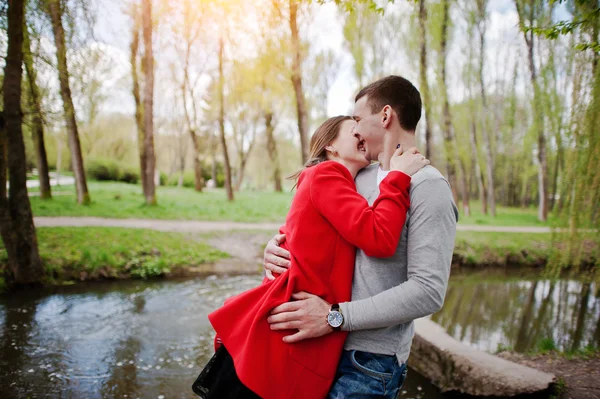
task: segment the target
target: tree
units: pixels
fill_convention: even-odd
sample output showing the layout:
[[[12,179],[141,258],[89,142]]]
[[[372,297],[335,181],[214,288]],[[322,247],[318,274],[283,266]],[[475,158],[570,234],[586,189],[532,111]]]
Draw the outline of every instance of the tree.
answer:
[[[144,137],[145,137],[143,105],[140,90],[140,78],[138,70],[138,64],[139,42],[141,26],[141,17],[136,5],[134,4],[132,8],[133,25],[132,26],[132,41],[130,47],[130,58],[132,77],[132,94],[134,98],[135,106],[135,116],[137,131],[137,137],[140,162],[140,176],[143,189],[145,193],[146,181],[146,175],[144,172],[146,164],[146,154],[144,150]]]
[[[145,175],[143,191],[147,205],[156,205],[156,198],[154,178],[155,170],[154,137],[154,62],[152,38],[153,34],[152,9],[152,0],[142,0],[142,25],[144,48],[143,64],[144,84],[143,133],[144,131],[143,151],[145,163],[144,168],[141,173]]]
[[[481,129],[483,137],[486,160],[487,196],[482,192],[482,201],[484,204],[487,200],[492,217],[496,217],[495,185],[494,187],[494,164],[495,160],[491,142],[490,134],[488,126],[487,116],[489,111],[487,101],[484,78],[485,44],[485,39],[487,23],[487,0],[476,0],[477,7],[476,12],[476,25],[479,36],[479,65],[478,72],[481,100],[482,104],[481,117]]]
[[[39,283],[43,277],[43,270],[39,254],[35,229],[26,184],[26,159],[22,128],[22,113],[21,108],[24,20],[25,11],[24,0],[13,0],[8,3],[7,17],[8,21],[7,35],[9,39],[4,73],[3,92],[4,111],[0,115],[0,232],[8,257],[8,267],[16,284]],[[6,192],[7,168],[10,182],[8,197]]]
[[[461,195],[463,204],[463,210],[466,216],[470,215],[469,204],[469,197],[468,188],[466,180],[466,173],[464,165],[458,154],[458,147],[456,143],[448,94],[447,83],[447,54],[448,32],[450,13],[450,0],[443,0],[442,27],[440,53],[440,73],[441,87],[443,102],[443,125],[447,165],[449,181],[451,182],[453,192],[456,200],[459,199],[456,190],[456,185],[459,183],[456,171],[456,160],[458,157],[458,166],[460,170],[461,181],[460,182]]]
[[[309,154],[308,127],[308,114],[302,82],[302,55],[300,41],[298,23],[298,14],[299,0],[289,0],[289,25],[291,34],[292,56],[291,80],[294,90],[296,102],[297,120],[300,139],[302,159],[303,163],[307,161]]]
[[[225,183],[228,201],[234,201],[231,168],[227,146],[225,127],[225,116],[224,114],[225,110],[224,99],[225,95],[223,62],[224,64],[224,41],[222,37],[219,38],[219,48],[218,52],[219,64],[218,90],[219,102],[219,113],[218,120],[221,146],[223,153],[225,172]]]
[[[23,56],[24,64],[27,76],[29,100],[32,113],[32,128],[40,187],[40,199],[48,199],[52,197],[51,192],[48,163],[44,138],[44,123],[41,105],[41,100],[40,91],[37,82],[37,75],[34,66],[28,29],[25,23],[23,30]]]
[[[536,36],[532,30],[527,31],[526,24],[533,26],[543,12],[544,5],[538,0],[516,0],[515,2],[519,18],[519,24],[528,49],[527,58],[530,75],[530,82],[533,88],[532,108],[533,114],[533,128],[537,136],[538,184],[538,194],[539,198],[538,217],[539,221],[546,221],[548,214],[548,187],[546,141],[544,130],[544,120],[542,106],[542,98],[535,59],[536,45]]]
[[[427,77],[427,70],[428,66],[427,59],[427,32],[426,28],[427,14],[427,10],[425,0],[419,0],[419,14],[420,56],[420,68],[419,83],[424,106],[425,128],[425,155],[428,159],[431,158],[432,152],[432,135],[430,123],[430,116],[429,107],[431,107],[431,99],[429,89],[429,85]]]
[[[51,19],[57,58],[57,63],[60,86],[60,90],[63,103],[64,116],[67,128],[72,167],[74,173],[77,193],[77,200],[79,204],[90,204],[90,197],[88,191],[78,129],[76,119],[76,115],[71,93],[67,60],[67,53],[65,37],[65,33],[62,22],[63,10],[64,4],[59,0],[47,0],[47,12]]]
[[[198,111],[198,104],[199,100],[196,88],[198,80],[202,74],[197,73],[192,83],[191,79],[192,69],[191,60],[193,53],[193,48],[197,47],[200,37],[203,15],[202,4],[188,0],[183,1],[181,13],[184,22],[176,24],[173,28],[176,36],[175,48],[179,47],[178,42],[182,45],[184,49],[178,49],[183,66],[182,72],[183,76],[179,84],[187,128],[194,148],[194,162],[195,190],[201,192],[204,184],[201,155],[202,145],[199,133],[201,123]]]

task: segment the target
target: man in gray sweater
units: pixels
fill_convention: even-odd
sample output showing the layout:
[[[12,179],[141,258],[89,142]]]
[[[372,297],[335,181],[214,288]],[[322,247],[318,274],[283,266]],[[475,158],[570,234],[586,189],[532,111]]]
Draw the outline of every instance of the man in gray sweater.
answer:
[[[414,333],[414,320],[434,313],[442,307],[448,282],[458,216],[449,183],[436,168],[428,166],[412,176],[410,192],[410,206],[396,254],[386,259],[367,257],[362,250],[357,250],[352,291],[352,302],[329,304],[321,298],[305,292],[295,293],[294,300],[274,308],[268,322],[273,330],[296,329],[297,333],[283,338],[291,344],[306,339],[318,337],[338,330],[349,331],[335,381],[328,398],[396,398],[406,376],[406,366]],[[379,195],[379,184],[389,171],[389,161],[399,142],[405,150],[416,145],[415,130],[421,115],[421,101],[419,91],[407,80],[398,76],[388,76],[365,87],[357,94],[353,116],[357,122],[356,134],[366,141],[367,154],[370,159],[380,161],[362,170],[356,177],[357,190],[371,205]],[[265,267],[268,278],[272,278],[272,272],[281,273],[289,266],[289,253],[278,246],[286,237],[277,234],[265,248]]]

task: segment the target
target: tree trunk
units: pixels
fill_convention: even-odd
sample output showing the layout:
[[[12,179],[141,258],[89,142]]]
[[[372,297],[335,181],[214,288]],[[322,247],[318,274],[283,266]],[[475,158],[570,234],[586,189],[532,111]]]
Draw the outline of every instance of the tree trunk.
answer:
[[[33,112],[32,119],[32,127],[33,139],[36,155],[36,159],[40,184],[40,199],[48,199],[52,197],[51,190],[48,165],[44,137],[44,122],[42,118],[41,102],[39,89],[36,80],[37,79],[30,47],[29,33],[26,25],[24,25],[23,34],[23,55],[24,63],[27,74],[30,101]]]
[[[453,130],[451,113],[448,95],[446,70],[447,46],[450,4],[449,0],[445,0],[443,4],[443,14],[440,63],[441,61],[441,74],[442,88],[445,144],[448,173],[449,180],[452,186],[452,190],[456,203],[458,203],[458,196],[457,191],[458,180],[455,161],[458,157],[457,145]],[[462,161],[459,159],[458,165],[461,170],[461,177],[460,186],[463,205],[463,210],[466,216],[470,215],[468,189],[466,181],[466,172]]]
[[[528,62],[531,82],[533,87],[533,109],[534,131],[536,131],[538,140],[538,152],[537,156],[538,162],[538,195],[539,199],[538,212],[538,219],[546,222],[548,213],[548,197],[547,192],[548,190],[546,144],[546,140],[544,132],[544,119],[540,108],[542,103],[542,98],[537,78],[537,73],[534,59],[535,47],[535,35],[533,31],[526,32],[524,28],[525,25],[523,11],[517,0],[516,5],[519,17],[521,27],[528,50]],[[529,22],[533,25],[535,17],[535,1],[531,0],[530,9]]]
[[[131,50],[130,59],[132,70],[132,92],[135,104],[135,118],[136,122],[138,147],[140,162],[140,177],[143,190],[146,186],[146,177],[144,172],[146,164],[144,146],[144,127],[143,104],[141,100],[137,58],[139,50],[140,20],[139,11],[134,5],[133,13],[132,42],[130,48]]]
[[[233,202],[234,198],[232,182],[231,169],[227,147],[225,132],[224,102],[224,71],[223,73],[224,42],[222,36],[219,42],[219,118],[220,138],[222,150],[223,151],[225,175],[225,184],[228,200]]]
[[[432,134],[429,122],[429,114],[428,109],[431,105],[427,75],[427,34],[426,30],[427,12],[425,0],[419,0],[419,4],[420,48],[420,88],[424,106],[425,140],[425,155],[429,160],[432,155]]]
[[[265,129],[267,140],[267,149],[271,161],[273,173],[273,178],[274,188],[276,192],[282,192],[281,169],[280,171],[279,161],[276,142],[274,137],[273,114],[272,112],[265,112]]]
[[[23,54],[23,35],[25,12],[24,0],[13,0],[8,3],[7,19],[7,27],[8,45],[4,71],[3,94],[4,109],[3,117],[0,121],[0,231],[8,256],[8,267],[16,284],[28,284],[40,282],[43,277],[43,270],[39,254],[36,235],[31,208],[26,185],[26,159],[22,128],[21,93]],[[7,166],[10,182],[8,199],[6,195],[6,174]]]
[[[473,117],[471,121],[471,129],[470,142],[473,161],[475,168],[475,173],[477,182],[478,190],[480,194],[480,198],[482,205],[482,210],[483,214],[487,215],[488,211],[487,206],[487,199],[486,192],[479,160],[478,148],[477,143],[477,137],[476,126],[475,113],[473,113]]]
[[[486,12],[486,0],[478,0],[478,17],[479,21],[482,25],[479,26],[480,51],[479,58],[479,77],[480,91],[482,103],[481,125],[486,161],[486,167],[487,193],[486,197],[489,204],[489,208],[492,216],[496,217],[496,205],[495,196],[494,175],[495,163],[487,121],[488,110],[484,79],[485,36],[486,28],[485,22]]]
[[[90,197],[88,191],[80,142],[74,107],[70,88],[65,37],[62,21],[62,6],[60,0],[48,0],[48,11],[51,17],[57,55],[57,63],[59,75],[60,89],[68,135],[68,140],[71,153],[71,160],[76,184],[77,198],[79,204],[90,204]]]
[[[302,60],[298,25],[297,24],[297,18],[298,4],[297,0],[289,0],[290,13],[290,17],[289,21],[291,33],[293,55],[291,79],[295,94],[296,105],[298,126],[300,136],[301,152],[302,165],[307,161],[309,155],[308,128],[306,103],[303,91],[301,66]]]
[[[155,180],[155,160],[153,130],[153,105],[154,83],[154,66],[152,36],[153,36],[152,15],[152,0],[142,0],[142,19],[144,50],[143,62],[144,82],[144,108],[143,112],[144,130],[144,142],[143,146],[145,162],[144,168],[142,172],[145,176],[144,196],[147,205],[156,205]]]
[[[202,192],[204,184],[203,174],[202,169],[202,164],[200,158],[200,146],[199,139],[194,130],[190,130],[190,133],[194,147],[194,163],[195,185],[195,191]]]

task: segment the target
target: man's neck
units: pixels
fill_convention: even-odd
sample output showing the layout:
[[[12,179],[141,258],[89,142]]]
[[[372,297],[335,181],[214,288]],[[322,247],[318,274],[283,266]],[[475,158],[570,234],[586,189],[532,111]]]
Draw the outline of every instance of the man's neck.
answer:
[[[397,132],[388,132],[384,138],[384,150],[378,156],[378,160],[380,164],[380,168],[385,171],[389,171],[390,167],[390,160],[397,148],[397,145],[400,144],[404,151],[416,146],[416,137],[414,133],[410,133],[399,129]]]

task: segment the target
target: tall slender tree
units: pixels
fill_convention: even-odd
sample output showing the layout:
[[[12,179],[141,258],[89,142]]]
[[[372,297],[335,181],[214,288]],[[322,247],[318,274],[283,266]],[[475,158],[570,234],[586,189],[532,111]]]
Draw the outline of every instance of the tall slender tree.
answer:
[[[146,162],[146,157],[144,149],[144,119],[143,104],[140,89],[140,78],[138,62],[139,47],[141,27],[141,17],[139,7],[134,3],[132,7],[132,16],[133,20],[132,29],[132,41],[130,47],[130,58],[132,77],[132,94],[134,98],[135,108],[135,117],[137,132],[137,139],[140,162],[140,175],[143,190],[146,186],[146,174],[144,173]]]
[[[202,145],[199,129],[200,123],[198,112],[198,96],[195,90],[195,84],[191,81],[192,65],[191,67],[192,49],[196,46],[200,36],[200,31],[202,20],[202,12],[199,8],[201,4],[195,4],[190,0],[183,1],[183,24],[178,24],[181,31],[179,36],[182,40],[183,50],[182,49],[183,67],[183,81],[180,87],[185,118],[189,135],[193,145],[194,153],[194,164],[195,190],[201,192],[204,184],[201,155]]]
[[[478,32],[479,42],[479,65],[478,72],[482,110],[481,115],[481,123],[480,123],[484,144],[484,150],[486,158],[486,182],[487,194],[481,201],[488,201],[490,213],[494,218],[496,215],[495,188],[494,183],[494,168],[495,160],[491,140],[487,116],[489,111],[484,79],[484,67],[486,46],[485,43],[485,38],[487,26],[487,0],[476,0],[477,7],[476,14],[476,24]]]
[[[69,80],[69,75],[65,34],[62,21],[64,3],[60,0],[46,0],[47,10],[51,20],[57,57],[57,63],[61,95],[63,103],[64,116],[67,129],[69,146],[71,154],[71,161],[75,179],[77,195],[77,200],[79,204],[90,204],[90,199],[87,184],[76,117]]]
[[[220,135],[220,142],[223,153],[225,172],[225,184],[228,201],[234,201],[231,167],[227,146],[225,130],[225,110],[224,99],[225,95],[224,90],[224,72],[223,68],[224,60],[224,42],[223,37],[220,37],[219,42],[218,56],[219,60],[219,77],[218,84],[219,106],[219,115],[218,119]]]
[[[303,164],[308,158],[309,154],[308,125],[308,114],[302,81],[302,55],[299,30],[298,25],[298,14],[299,0],[289,0],[289,25],[291,34],[292,56],[291,80],[294,90],[296,102],[297,121],[300,138],[302,160]]]
[[[41,100],[40,91],[37,82],[37,75],[34,66],[29,33],[26,23],[23,30],[23,57],[27,78],[30,107],[32,111],[32,119],[31,117],[33,140],[35,149],[37,166],[40,185],[40,199],[47,199],[52,198],[49,174],[49,170],[46,150],[44,136],[44,123],[41,105]]]
[[[431,158],[432,152],[432,133],[429,119],[431,115],[429,111],[431,104],[431,100],[427,75],[428,62],[427,61],[427,31],[426,27],[427,19],[427,10],[425,0],[419,0],[419,24],[420,46],[420,60],[419,83],[421,95],[423,100],[425,122],[424,120],[425,132],[425,152],[427,159]]]
[[[39,254],[32,212],[26,185],[26,161],[25,148],[22,131],[22,113],[21,109],[23,46],[25,4],[24,0],[12,0],[8,2],[7,26],[8,46],[4,71],[3,94],[4,111],[0,115],[0,234],[7,252],[9,269],[15,282],[19,284],[39,283],[43,276],[43,270]],[[8,197],[6,187],[6,172],[8,168],[10,184]]]
[[[458,200],[456,186],[460,186],[463,207],[463,211],[467,217],[470,213],[468,185],[466,179],[466,171],[463,162],[459,156],[452,121],[447,84],[447,58],[448,32],[450,20],[450,0],[443,0],[443,7],[440,52],[440,79],[442,88],[443,108],[443,125],[447,165],[449,181],[451,182],[455,200]],[[460,171],[460,177],[456,170],[457,165]]]
[[[536,47],[536,36],[533,30],[527,30],[526,26],[534,26],[536,22],[543,10],[544,4],[539,0],[516,0],[515,2],[519,18],[519,23],[527,48],[527,58],[530,76],[530,82],[533,88],[532,108],[533,114],[533,127],[537,137],[538,184],[538,195],[539,199],[538,212],[538,219],[541,221],[546,221],[548,216],[548,183],[546,139],[544,129],[544,119],[542,107],[542,98],[535,59]]]
[[[154,74],[153,37],[153,25],[152,0],[142,0],[142,25],[144,48],[143,64],[144,82],[144,110],[143,108],[144,134],[143,150],[145,161],[144,169],[140,172],[145,175],[143,191],[147,205],[156,205],[156,200],[155,183],[154,179],[155,171],[154,134]]]

